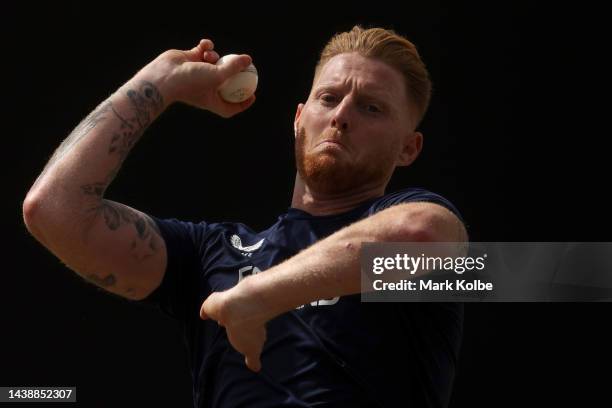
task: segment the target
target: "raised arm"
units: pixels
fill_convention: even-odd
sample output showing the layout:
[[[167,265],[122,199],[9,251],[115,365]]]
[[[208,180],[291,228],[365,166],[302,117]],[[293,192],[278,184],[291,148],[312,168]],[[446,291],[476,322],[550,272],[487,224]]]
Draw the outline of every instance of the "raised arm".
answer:
[[[202,40],[195,48],[186,51],[174,50],[166,51],[146,66],[84,119],[57,149],[28,193],[23,205],[24,222],[32,235],[73,270],[95,284],[113,293],[132,299],[142,299],[152,292],[162,280],[166,265],[166,246],[152,219],[142,212],[105,198],[105,191],[116,175],[127,155],[149,125],[166,107],[175,102],[181,102],[228,117],[247,109],[254,102],[252,98],[240,104],[228,104],[219,97],[218,89],[225,79],[245,68],[252,59],[244,55],[218,67],[214,65],[219,57],[211,40]]]

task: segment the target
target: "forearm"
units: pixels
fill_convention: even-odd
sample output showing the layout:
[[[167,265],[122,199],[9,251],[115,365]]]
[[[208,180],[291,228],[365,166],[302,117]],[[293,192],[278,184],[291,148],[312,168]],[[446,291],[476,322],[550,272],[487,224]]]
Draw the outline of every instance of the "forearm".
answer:
[[[462,242],[468,240],[462,223],[446,209],[434,204],[426,203],[410,203],[390,208],[347,227],[314,244],[293,257],[263,273],[254,275],[240,283],[246,296],[254,296],[261,303],[269,318],[316,300],[325,299],[362,292],[360,255],[363,242]]]
[[[117,173],[126,156],[148,126],[168,105],[174,102],[182,102],[228,118],[250,107],[255,97],[241,103],[233,104],[223,101],[218,94],[218,88],[226,80],[249,65],[252,60],[247,55],[236,58],[219,68],[214,65],[218,57],[210,40],[201,40],[197,46],[188,51],[170,50],[163,53],[145,67],[106,101],[96,108],[72,133],[57,150],[28,194],[24,207],[25,222],[33,233],[40,222],[49,221],[51,230],[59,214],[70,220],[80,215],[82,207],[100,208],[104,192]]]
[[[133,299],[143,299],[158,286],[164,275],[167,259],[165,243],[154,221],[147,214],[136,209],[104,198],[105,191],[119,170],[127,155],[153,120],[171,103],[181,102],[228,117],[247,109],[253,102],[254,98],[239,104],[230,104],[221,100],[217,89],[228,78],[243,70],[251,61],[249,56],[236,58],[219,68],[214,65],[218,58],[211,41],[206,39],[190,50],[169,50],[162,53],[90,114],[59,147],[29,192],[23,204],[23,216],[28,230],[48,249],[74,271],[97,285],[117,294]]]
[[[244,283],[251,286],[254,292],[266,305],[265,309],[274,316],[315,300],[332,298],[338,296],[360,293],[360,262],[359,258],[362,242],[370,242],[383,239],[380,235],[373,231],[368,231],[365,222],[338,232],[315,244],[291,258],[263,273],[258,274],[246,279]]]
[[[159,79],[141,71],[100,105],[82,121],[58,148],[31,189],[26,199],[36,203],[35,226],[47,233],[55,228],[65,226],[65,223],[84,219],[92,214],[85,209],[100,208],[105,191],[119,170],[127,155],[149,125],[165,108],[164,99],[159,89]]]
[[[391,208],[384,212],[358,222],[342,229],[309,247],[293,257],[263,273],[257,274],[241,282],[245,291],[263,303],[269,318],[312,301],[357,293],[361,293],[360,253],[363,242],[406,241],[419,239],[420,229],[405,228],[411,224],[406,218],[405,214],[397,209]]]

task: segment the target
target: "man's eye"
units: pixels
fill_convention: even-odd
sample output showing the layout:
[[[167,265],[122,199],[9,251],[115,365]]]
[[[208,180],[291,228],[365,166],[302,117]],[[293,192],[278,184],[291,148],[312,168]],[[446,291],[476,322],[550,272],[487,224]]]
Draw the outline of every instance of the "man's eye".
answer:
[[[333,103],[336,101],[336,97],[334,95],[330,94],[323,94],[320,98],[324,103],[329,104]]]
[[[371,113],[378,113],[382,111],[378,108],[378,106],[370,104],[366,104],[365,107],[366,111],[367,111]]]

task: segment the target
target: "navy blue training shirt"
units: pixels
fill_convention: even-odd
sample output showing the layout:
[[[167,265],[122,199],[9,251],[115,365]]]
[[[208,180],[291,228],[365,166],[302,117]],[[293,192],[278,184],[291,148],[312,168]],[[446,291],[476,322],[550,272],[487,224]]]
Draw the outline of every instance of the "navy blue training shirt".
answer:
[[[162,284],[146,299],[180,322],[188,349],[192,374],[195,407],[243,407],[335,407],[440,407],[448,405],[462,333],[463,305],[459,303],[361,303],[359,294],[316,301],[276,317],[267,324],[267,338],[261,358],[261,373],[254,373],[246,367],[243,356],[233,349],[223,328],[213,321],[199,319],[200,306],[210,293],[231,288],[248,275],[261,273],[345,226],[399,203],[425,201],[443,205],[460,217],[456,208],[443,197],[422,189],[410,188],[370,200],[348,212],[327,216],[313,216],[302,210],[290,208],[268,229],[257,233],[241,223],[195,223],[155,219],[167,246],[168,264]]]

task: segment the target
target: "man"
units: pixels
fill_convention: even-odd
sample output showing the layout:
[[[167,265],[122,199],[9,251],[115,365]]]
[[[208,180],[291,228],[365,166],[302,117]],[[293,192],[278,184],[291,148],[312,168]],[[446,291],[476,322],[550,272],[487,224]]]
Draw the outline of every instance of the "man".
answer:
[[[194,404],[200,407],[361,407],[444,406],[448,404],[461,333],[462,305],[437,303],[361,303],[359,254],[362,241],[466,241],[466,232],[454,206],[440,196],[421,189],[408,189],[385,195],[385,188],[396,166],[409,166],[420,153],[423,136],[416,129],[429,104],[431,86],[426,69],[412,43],[389,30],[356,28],[334,36],[322,52],[308,100],[298,105],[294,123],[297,172],[291,208],[266,230],[257,233],[241,223],[195,223],[157,219],[122,204],[105,199],[103,194],[141,133],[170,103],[181,102],[230,117],[250,107],[256,98],[235,105],[223,101],[217,92],[223,81],[250,65],[251,58],[245,54],[220,66],[213,65],[219,58],[210,39],[187,51],[169,50],[155,59],[90,114],[58,148],[24,201],[24,220],[33,235],[77,273],[109,291],[129,299],[150,301],[181,322],[189,349],[194,385]]]

